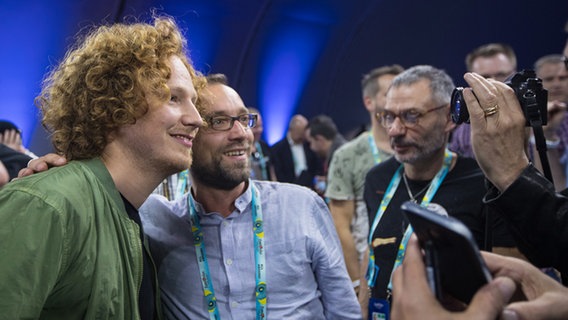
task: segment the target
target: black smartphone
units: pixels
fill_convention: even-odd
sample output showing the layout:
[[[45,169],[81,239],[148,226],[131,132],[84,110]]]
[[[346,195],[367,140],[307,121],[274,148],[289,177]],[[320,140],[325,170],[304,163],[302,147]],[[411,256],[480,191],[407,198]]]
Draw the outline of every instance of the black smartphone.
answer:
[[[460,221],[454,218],[440,215],[408,200],[401,207],[409,221],[425,253],[424,258],[427,270],[427,274],[429,283],[439,301],[446,301],[446,296],[448,295],[468,305],[473,296],[480,288],[491,280],[492,276],[482,258],[477,245],[469,229]]]

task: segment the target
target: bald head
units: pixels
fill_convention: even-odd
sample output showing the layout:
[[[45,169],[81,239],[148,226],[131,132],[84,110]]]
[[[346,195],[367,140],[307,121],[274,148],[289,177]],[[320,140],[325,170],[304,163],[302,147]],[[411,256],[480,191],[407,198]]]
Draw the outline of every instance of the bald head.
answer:
[[[305,139],[305,132],[308,125],[308,120],[302,115],[298,114],[294,115],[290,121],[289,126],[288,133],[291,139],[296,143],[303,143]]]

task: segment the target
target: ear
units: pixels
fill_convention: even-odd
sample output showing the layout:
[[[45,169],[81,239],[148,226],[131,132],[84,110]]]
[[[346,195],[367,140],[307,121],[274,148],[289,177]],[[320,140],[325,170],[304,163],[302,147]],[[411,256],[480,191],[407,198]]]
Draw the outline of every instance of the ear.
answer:
[[[363,102],[368,112],[373,113],[375,112],[371,97],[365,96],[363,98]]]
[[[453,121],[449,112],[448,113],[446,116],[446,121],[445,132],[447,133],[452,131],[456,126],[456,125]]]

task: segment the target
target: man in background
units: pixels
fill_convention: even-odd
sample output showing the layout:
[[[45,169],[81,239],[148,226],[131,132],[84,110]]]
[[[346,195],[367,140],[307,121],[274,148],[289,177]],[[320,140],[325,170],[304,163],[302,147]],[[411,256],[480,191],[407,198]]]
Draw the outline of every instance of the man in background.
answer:
[[[276,181],[276,177],[271,160],[270,149],[269,145],[262,139],[263,129],[263,119],[258,109],[254,108],[249,108],[249,112],[257,114],[257,123],[252,129],[254,140],[253,149],[251,155],[251,178],[258,180],[265,180]]]
[[[308,121],[303,115],[296,114],[290,120],[286,136],[271,147],[271,154],[277,180],[281,182],[293,183],[312,188],[315,175],[321,175],[322,168],[315,153],[311,150],[307,141],[306,132]]]
[[[543,127],[543,130],[546,141],[548,159],[556,190],[560,191],[566,188],[567,163],[566,154],[568,143],[568,119],[566,116],[566,110],[568,99],[568,71],[565,67],[562,54],[553,54],[541,57],[534,63],[534,69],[537,77],[541,79],[543,88],[548,91],[548,103],[547,108],[548,112],[547,125]],[[531,156],[537,168],[542,169],[540,158],[536,153],[535,142],[532,136],[530,141],[531,147]]]
[[[361,134],[337,150],[332,157],[327,177],[327,188],[325,193],[342,246],[347,268],[355,290],[359,291],[360,279],[366,271],[361,269],[361,260],[367,246],[368,230],[369,230],[367,209],[363,200],[363,192],[365,176],[370,168],[391,156],[392,151],[386,130],[378,121],[376,115],[384,110],[387,91],[393,78],[404,69],[398,65],[392,65],[374,69],[364,75],[361,81],[362,97],[364,106],[368,113],[371,124],[371,129]]]
[[[368,209],[370,226],[369,238],[370,254],[368,283],[372,289],[370,305],[372,314],[386,313],[377,306],[388,303],[391,292],[391,274],[402,261],[411,229],[400,209],[401,204],[406,201],[412,201],[444,215],[450,215],[462,221],[471,231],[479,247],[483,248],[493,245],[496,251],[504,247],[503,252],[509,252],[515,244],[502,221],[494,221],[493,216],[486,213],[482,199],[486,191],[484,177],[474,159],[458,156],[446,148],[449,135],[455,125],[450,118],[449,107],[451,93],[455,87],[451,78],[442,70],[429,66],[416,66],[406,70],[394,78],[388,92],[384,111],[378,115],[381,123],[387,130],[394,156],[371,169],[367,174],[364,191],[364,198]],[[486,239],[486,228],[492,231],[492,239]],[[361,290],[360,295],[365,294],[367,290]]]
[[[503,82],[516,71],[517,63],[517,59],[514,51],[509,45],[501,43],[490,43],[479,46],[467,55],[465,61],[466,67],[468,72],[474,72],[484,77]],[[450,140],[449,149],[463,156],[473,158],[474,154],[471,146],[470,125],[464,122],[454,129]]]
[[[326,177],[330,161],[335,151],[346,142],[345,138],[338,132],[337,127],[334,122],[329,116],[323,115],[319,115],[310,119],[306,132],[311,150],[317,155],[321,165],[323,168],[321,175],[316,175],[314,179],[314,188],[317,193],[323,196],[327,186]]]

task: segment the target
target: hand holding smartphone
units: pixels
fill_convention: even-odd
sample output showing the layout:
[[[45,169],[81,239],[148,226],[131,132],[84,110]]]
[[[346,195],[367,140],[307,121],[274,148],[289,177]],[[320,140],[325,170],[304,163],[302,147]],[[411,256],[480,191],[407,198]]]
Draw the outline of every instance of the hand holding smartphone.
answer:
[[[444,297],[448,295],[466,304],[470,302],[475,293],[484,285],[488,283],[492,277],[481,256],[479,250],[469,229],[460,221],[454,218],[442,216],[415,203],[408,201],[401,206],[419,240],[421,246],[425,253],[426,271],[429,283],[439,301],[443,301]]]

